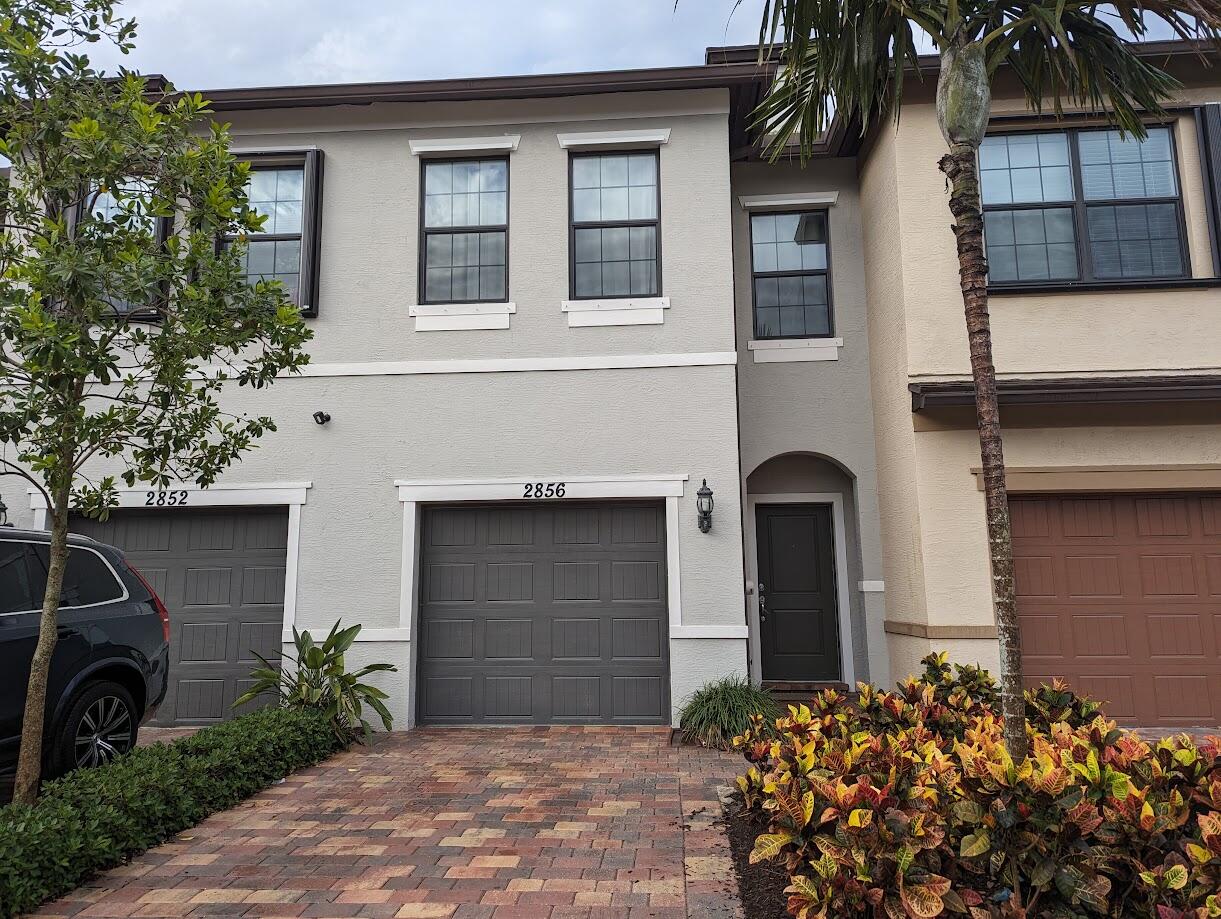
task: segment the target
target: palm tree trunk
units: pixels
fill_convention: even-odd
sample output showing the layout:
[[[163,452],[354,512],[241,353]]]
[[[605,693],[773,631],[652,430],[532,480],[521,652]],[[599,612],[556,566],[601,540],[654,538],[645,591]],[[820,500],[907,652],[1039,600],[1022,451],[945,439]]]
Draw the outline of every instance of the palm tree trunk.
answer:
[[[1020,636],[1016,612],[1012,541],[995,374],[991,342],[980,191],[975,147],[955,143],[938,164],[951,186],[950,208],[954,217],[961,287],[969,342],[983,473],[993,598],[1000,650],[1000,694],[1006,746],[1017,761],[1027,754]]]
[[[52,492],[53,505],[48,511],[53,515],[46,586],[42,606],[38,638],[31,664],[24,709],[18,764],[14,783],[13,802],[33,805],[38,796],[41,777],[44,726],[46,715],[46,695],[50,667],[57,640],[57,616],[61,598],[63,581],[68,555],[68,516],[71,481],[70,476]]]

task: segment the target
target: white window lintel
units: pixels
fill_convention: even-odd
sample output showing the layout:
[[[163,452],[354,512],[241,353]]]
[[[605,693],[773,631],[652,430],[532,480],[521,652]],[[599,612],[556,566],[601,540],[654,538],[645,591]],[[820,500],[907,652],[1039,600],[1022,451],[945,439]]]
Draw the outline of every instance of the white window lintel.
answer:
[[[411,154],[417,156],[436,154],[480,152],[512,152],[517,150],[521,135],[513,134],[494,136],[409,139],[408,144]]]
[[[566,149],[600,148],[634,146],[660,146],[669,142],[671,128],[586,132],[558,133],[557,138],[560,147]]]
[[[818,361],[832,361],[838,359],[839,350],[843,347],[844,342],[842,338],[800,338],[798,339],[768,339],[748,341],[747,347],[753,354],[755,363]]]
[[[817,192],[797,192],[782,194],[739,196],[739,203],[745,210],[759,210],[806,207],[833,207],[838,201],[838,190]]]

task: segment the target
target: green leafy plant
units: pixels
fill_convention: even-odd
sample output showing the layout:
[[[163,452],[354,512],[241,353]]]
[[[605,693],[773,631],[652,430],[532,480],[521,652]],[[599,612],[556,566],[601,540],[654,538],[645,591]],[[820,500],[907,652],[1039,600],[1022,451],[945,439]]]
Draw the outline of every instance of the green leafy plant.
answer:
[[[44,901],[66,894],[95,873],[112,867],[194,825],[213,813],[230,807],[298,769],[315,764],[344,746],[320,711],[268,708],[204,729],[190,737],[136,749],[101,767],[73,772],[44,786],[42,795],[34,805],[14,804],[0,808],[0,917],[32,912]]]
[[[231,155],[228,127],[214,122],[205,99],[129,72],[106,75],[92,66],[84,51],[92,44],[109,42],[125,53],[132,47],[136,23],[119,15],[116,0],[0,0],[0,154],[12,164],[0,180],[0,474],[22,477],[46,504],[49,560],[36,645],[31,656],[13,797],[30,804],[39,792],[47,682],[55,647],[70,518],[74,510],[101,519],[118,503],[118,485],[163,490],[191,485],[206,488],[276,426],[270,415],[244,411],[230,396],[236,389],[261,390],[307,363],[311,331],[279,282],[250,282],[245,269],[248,236],[266,221],[247,196],[250,166]]]
[[[346,671],[345,656],[363,626],[359,624],[341,630],[341,622],[336,622],[323,642],[317,645],[309,631],[293,630],[296,655],[280,653],[280,661],[274,662],[256,654],[263,666],[252,671],[254,685],[233,703],[235,708],[266,694],[277,695],[281,707],[311,709],[323,712],[337,737],[346,742],[361,736],[367,740],[371,733],[371,724],[362,716],[365,704],[376,712],[386,730],[391,730],[393,718],[384,704],[387,693],[363,681],[372,672],[397,672],[395,665],[383,663],[369,664],[354,672]],[[286,660],[291,666],[282,666]]]
[[[704,685],[687,700],[680,713],[680,727],[686,741],[718,749],[730,749],[734,738],[750,729],[752,713],[773,721],[780,713],[780,708],[766,691],[735,674]]]
[[[767,726],[760,716],[735,743],[752,765],[737,782],[748,807],[765,815],[769,830],[758,837],[750,861],[783,860],[790,875],[787,910],[800,919],[843,917],[1012,919],[1110,917],[1125,919],[1219,919],[1221,913],[1221,737],[1197,744],[1185,735],[1151,744],[1097,714],[1097,704],[1059,685],[1033,690],[1027,701],[1044,719],[1029,731],[1030,756],[1014,759],[1007,749],[988,676],[975,668],[949,668],[943,655],[926,657],[924,678],[903,681],[893,693],[862,684],[857,704],[841,693],[825,692]]]

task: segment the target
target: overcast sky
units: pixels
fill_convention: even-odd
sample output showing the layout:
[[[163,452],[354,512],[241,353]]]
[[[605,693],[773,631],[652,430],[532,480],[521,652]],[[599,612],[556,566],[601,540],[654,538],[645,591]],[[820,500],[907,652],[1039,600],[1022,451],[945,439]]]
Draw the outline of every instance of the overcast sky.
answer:
[[[120,65],[146,73],[163,73],[181,89],[208,89],[239,86],[415,79],[671,66],[702,63],[705,46],[748,43],[757,39],[762,0],[744,0],[735,13],[733,0],[680,0],[677,10],[671,0],[288,0],[127,0],[120,9],[139,22],[136,51],[126,56],[99,46],[88,49],[95,63],[110,69]]]

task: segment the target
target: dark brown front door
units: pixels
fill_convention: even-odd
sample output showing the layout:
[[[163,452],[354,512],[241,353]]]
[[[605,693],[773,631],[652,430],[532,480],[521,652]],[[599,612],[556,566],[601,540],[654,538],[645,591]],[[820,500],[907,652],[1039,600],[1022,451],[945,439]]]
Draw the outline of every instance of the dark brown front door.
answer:
[[[756,516],[759,580],[761,661],[762,679],[778,681],[838,681],[842,679],[838,625],[831,506],[822,504],[757,505]]]

